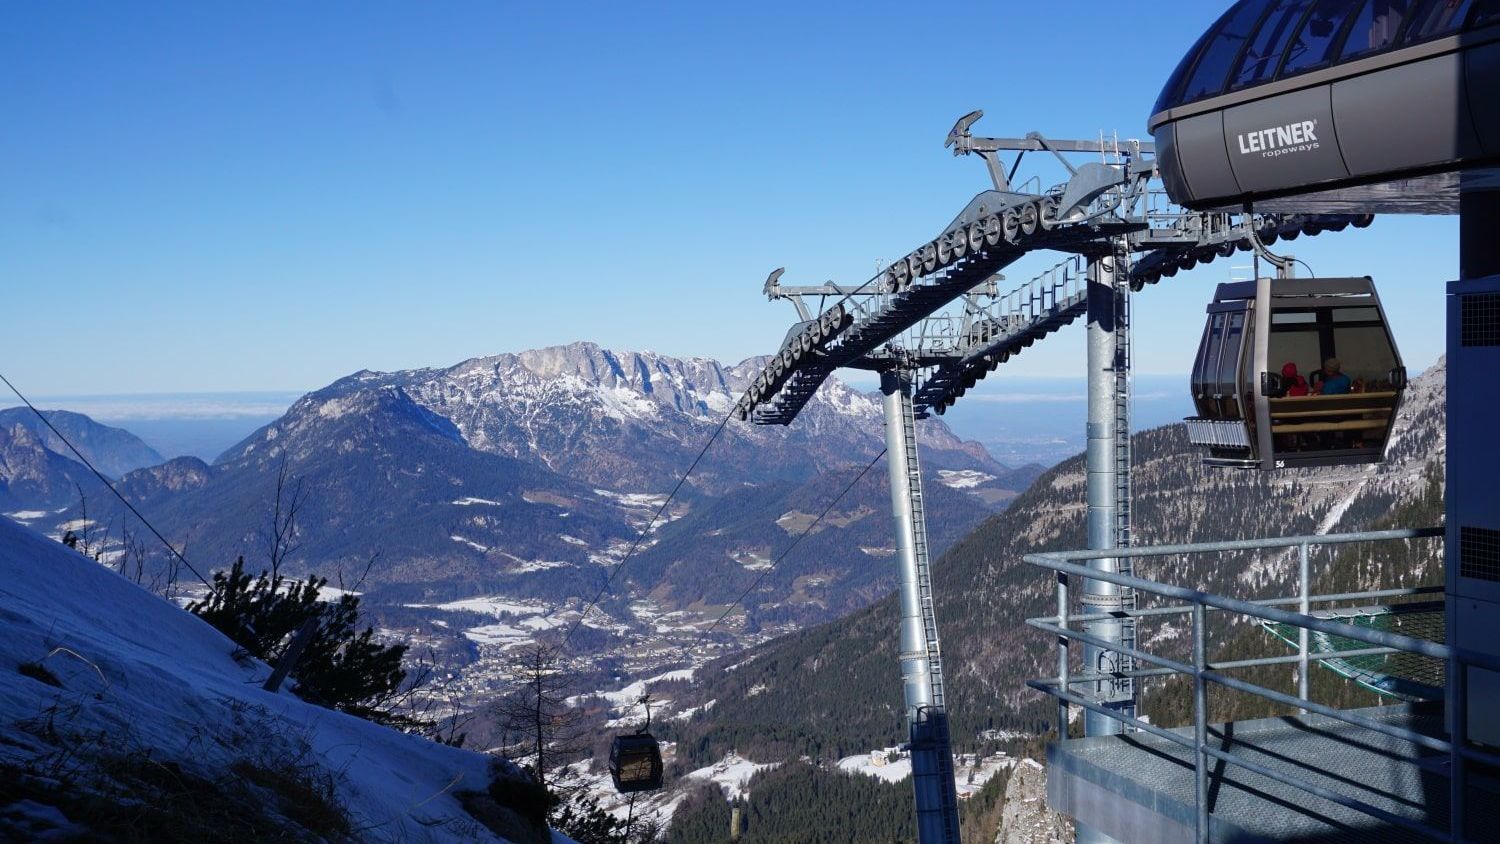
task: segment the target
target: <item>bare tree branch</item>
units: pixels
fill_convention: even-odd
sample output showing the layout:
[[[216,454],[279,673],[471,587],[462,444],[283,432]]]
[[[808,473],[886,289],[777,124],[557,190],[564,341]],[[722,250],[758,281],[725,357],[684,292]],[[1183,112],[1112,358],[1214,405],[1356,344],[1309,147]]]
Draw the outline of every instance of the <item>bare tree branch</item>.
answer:
[[[272,516],[269,528],[268,555],[273,583],[281,580],[281,569],[286,560],[300,548],[297,519],[305,497],[301,478],[290,478],[288,471],[287,459],[284,455],[279,465],[274,495]]]
[[[495,704],[493,712],[504,728],[507,742],[515,738],[514,746],[524,749],[524,757],[534,757],[533,769],[540,784],[555,791],[566,791],[577,787],[565,782],[548,780],[548,760],[563,760],[587,748],[581,712],[566,703],[571,679],[563,670],[560,650],[540,643],[517,648],[508,673],[519,687]]]

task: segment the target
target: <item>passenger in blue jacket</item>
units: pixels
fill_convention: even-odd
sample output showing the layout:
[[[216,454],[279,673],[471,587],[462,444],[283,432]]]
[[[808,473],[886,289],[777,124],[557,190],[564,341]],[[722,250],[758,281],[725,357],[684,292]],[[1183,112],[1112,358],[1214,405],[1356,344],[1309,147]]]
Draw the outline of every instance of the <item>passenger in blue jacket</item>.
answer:
[[[1341,372],[1341,362],[1336,358],[1330,358],[1324,361],[1322,372],[1321,389],[1321,395],[1334,395],[1347,394],[1351,392],[1351,379]]]

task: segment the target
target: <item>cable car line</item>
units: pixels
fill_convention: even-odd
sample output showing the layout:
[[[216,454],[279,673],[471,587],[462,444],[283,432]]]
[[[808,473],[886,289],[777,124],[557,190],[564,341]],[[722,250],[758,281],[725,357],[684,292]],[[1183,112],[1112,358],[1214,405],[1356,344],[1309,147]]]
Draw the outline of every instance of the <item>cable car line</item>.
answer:
[[[608,768],[617,793],[630,794],[630,806],[627,817],[633,817],[634,802],[637,792],[660,790],[664,771],[660,743],[649,731],[651,720],[649,692],[645,692],[639,701],[646,708],[646,724],[633,734],[618,734],[612,739]],[[882,448],[842,489],[797,536],[715,620],[711,626],[680,647],[682,655],[689,658],[693,647],[703,642],[762,582],[827,516],[836,506],[887,452]]]
[[[705,639],[749,594],[755,590],[786,556],[806,537],[875,465],[887,453],[883,447],[880,452],[840,491],[807,528],[802,531],[787,548],[782,551],[757,577],[753,583],[732,602],[707,630],[700,634],[699,640]]]
[[[608,591],[616,577],[627,563],[631,560],[645,538],[654,527],[657,521],[676,496],[713,444],[722,433],[735,413],[732,409],[722,419],[708,440],[676,483],[668,496],[658,508],[649,522],[641,529],[624,558],[614,567],[603,585],[572,625],[563,640],[562,647],[566,648],[574,634],[591,610],[593,610]]]
[[[114,485],[108,478],[97,469],[19,389],[1,373],[0,381],[4,383],[73,453],[120,501],[186,568],[209,588],[212,593],[217,593],[217,589],[174,547]]]

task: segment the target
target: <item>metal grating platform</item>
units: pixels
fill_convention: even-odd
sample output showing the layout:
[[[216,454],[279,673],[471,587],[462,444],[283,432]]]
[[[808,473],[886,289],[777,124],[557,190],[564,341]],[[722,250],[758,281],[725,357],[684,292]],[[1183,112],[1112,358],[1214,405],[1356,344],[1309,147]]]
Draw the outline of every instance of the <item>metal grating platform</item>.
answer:
[[[1398,652],[1387,654],[1349,657],[1320,660],[1318,664],[1380,694],[1408,701],[1441,700],[1445,694],[1445,666],[1442,660],[1417,654]],[[1439,643],[1445,642],[1446,611],[1441,602],[1435,605],[1425,603],[1388,605],[1317,612],[1314,616],[1370,629],[1391,632]],[[1343,637],[1313,631],[1310,635],[1310,649],[1315,652],[1324,652],[1359,649],[1365,644]],[[1272,622],[1262,622],[1266,630],[1295,649],[1298,645],[1299,628]]]
[[[1261,764],[1400,815],[1441,828],[1448,823],[1449,787],[1446,755],[1424,750],[1413,744],[1312,714],[1210,726],[1209,745],[1241,754]],[[1048,803],[1055,809],[1122,841],[1189,842],[1194,840],[1194,779],[1191,752],[1169,741],[1140,733],[1069,740],[1049,748]],[[1212,769],[1209,782],[1212,840],[1223,842],[1402,842],[1431,840],[1241,768],[1219,764]],[[1361,710],[1361,714],[1433,736],[1444,736],[1442,709],[1431,704],[1404,704]],[[1470,786],[1469,829],[1499,829],[1500,811],[1493,799],[1500,791],[1493,782]]]

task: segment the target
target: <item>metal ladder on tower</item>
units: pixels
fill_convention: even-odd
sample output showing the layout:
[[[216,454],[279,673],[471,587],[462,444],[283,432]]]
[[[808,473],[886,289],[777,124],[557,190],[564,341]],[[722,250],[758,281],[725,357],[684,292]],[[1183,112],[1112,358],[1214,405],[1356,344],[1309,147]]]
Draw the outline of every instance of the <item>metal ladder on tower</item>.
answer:
[[[956,792],[951,786],[954,781],[953,760],[945,700],[945,689],[935,612],[920,465],[917,448],[914,410],[909,394],[904,391],[901,406],[902,435],[906,444],[906,460],[903,472],[910,496],[913,549],[916,564],[922,626],[932,705],[918,712],[912,735],[914,742],[919,739],[937,752],[931,755],[936,769],[925,773],[944,784],[938,788],[942,810],[944,841],[958,843]],[[914,754],[914,776],[918,774]]]
[[[1132,483],[1131,406],[1132,381],[1131,370],[1131,292],[1126,255],[1117,252],[1114,340],[1115,348],[1113,365],[1114,381],[1115,504],[1116,508],[1115,543],[1120,549],[1132,546],[1131,501]],[[1136,624],[1134,619],[1125,618],[1121,626],[1121,644],[1128,649],[1136,647]],[[1133,711],[1135,690],[1133,678],[1125,677],[1119,680],[1116,689],[1121,699],[1130,701]],[[1136,596],[1133,589],[1121,587],[1121,609],[1128,611],[1136,609]],[[1120,672],[1129,672],[1135,668],[1134,657],[1118,652],[1115,656]],[[1132,558],[1123,557],[1116,560],[1120,574],[1134,575]]]
[[[943,673],[941,665],[940,644],[935,615],[920,468],[917,450],[913,407],[911,401],[903,401],[902,406],[902,418],[903,434],[908,444],[905,472],[911,498],[914,550],[916,561],[924,637],[933,706],[941,711],[945,709]]]

